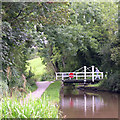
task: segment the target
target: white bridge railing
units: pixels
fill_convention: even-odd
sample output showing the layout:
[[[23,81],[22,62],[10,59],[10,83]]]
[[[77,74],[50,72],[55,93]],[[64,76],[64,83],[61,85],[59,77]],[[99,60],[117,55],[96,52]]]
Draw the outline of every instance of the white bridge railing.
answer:
[[[56,72],[56,80],[64,80],[68,78],[71,79],[70,77],[70,73],[73,73],[72,77],[74,78],[72,79],[79,80],[83,79],[84,81],[85,83],[87,79],[92,79],[92,81],[93,83],[96,78],[103,79],[103,72],[94,72],[94,66],[92,66],[92,71],[91,72],[87,72],[86,70],[86,66],[84,66],[84,71],[82,72]]]

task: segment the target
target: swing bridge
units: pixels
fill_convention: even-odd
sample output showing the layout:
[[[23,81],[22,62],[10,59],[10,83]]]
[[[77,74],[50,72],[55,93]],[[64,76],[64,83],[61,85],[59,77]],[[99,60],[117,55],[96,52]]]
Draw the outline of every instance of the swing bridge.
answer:
[[[85,67],[82,67],[77,70],[73,72],[56,72],[56,80],[62,80],[63,83],[81,83],[86,84],[90,83],[93,84],[97,83],[101,80],[103,79],[103,72],[97,71],[96,73],[95,68],[97,67],[93,66],[89,67],[83,66]]]

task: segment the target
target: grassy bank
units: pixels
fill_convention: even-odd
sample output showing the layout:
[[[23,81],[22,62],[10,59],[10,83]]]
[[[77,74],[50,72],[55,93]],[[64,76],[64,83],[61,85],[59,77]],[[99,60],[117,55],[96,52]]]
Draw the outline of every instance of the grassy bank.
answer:
[[[60,81],[56,81],[50,85],[46,90],[42,96],[43,97],[44,96],[48,96],[49,100],[53,102],[54,103],[58,102],[57,103],[59,102],[59,96],[60,98],[59,94],[61,86],[61,82]]]
[[[101,81],[95,84],[89,84],[88,87],[94,87],[98,88],[102,85],[103,81],[102,79]]]
[[[84,87],[93,87],[97,88],[101,87],[102,83],[103,85],[103,80],[100,81],[100,82],[93,84],[89,84]],[[79,83],[75,84],[77,86],[75,87],[85,86],[83,85],[79,85]]]
[[[48,98],[46,97],[42,97],[41,99],[33,100],[32,99],[30,100],[26,103],[22,105],[17,99],[12,99],[7,97],[7,98],[2,99],[0,103],[1,112],[0,119],[3,118],[58,118],[58,110],[55,106],[50,103]]]
[[[29,64],[29,66],[27,66],[27,73],[28,71],[28,74],[31,67],[31,72],[35,75],[31,78],[33,79],[36,79],[37,81],[41,81],[41,76],[46,73],[46,68],[45,70],[46,66],[44,65],[43,64],[41,58],[37,57],[39,58],[37,58],[27,61]]]

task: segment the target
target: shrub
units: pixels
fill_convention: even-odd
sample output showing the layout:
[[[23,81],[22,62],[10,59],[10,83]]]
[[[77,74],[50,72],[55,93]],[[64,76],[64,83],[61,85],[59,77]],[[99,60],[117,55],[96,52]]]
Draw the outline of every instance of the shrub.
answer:
[[[114,92],[120,92],[120,74],[117,70],[116,72],[112,74],[107,78],[109,79],[104,80],[104,81],[101,86],[101,87]]]
[[[48,73],[43,73],[45,74],[41,75],[41,81],[45,81],[48,80],[49,81],[54,79],[54,76],[53,75]]]

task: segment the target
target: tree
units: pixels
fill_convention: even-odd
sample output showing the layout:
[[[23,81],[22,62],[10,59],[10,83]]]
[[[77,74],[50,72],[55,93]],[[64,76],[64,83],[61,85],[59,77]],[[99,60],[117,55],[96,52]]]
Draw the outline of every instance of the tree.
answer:
[[[59,71],[68,71],[77,69],[77,67],[80,67],[84,65],[100,65],[101,63],[101,58],[99,54],[100,48],[100,47],[104,41],[103,36],[104,34],[104,37],[106,33],[104,27],[101,27],[102,22],[102,18],[100,16],[100,11],[101,9],[97,7],[97,3],[91,4],[90,2],[89,4],[85,3],[72,3],[69,7],[70,11],[70,15],[68,24],[57,25],[55,24],[51,26],[44,26],[44,28],[43,32],[47,35],[47,39],[42,43],[48,42],[42,46],[41,47],[39,51],[41,56],[44,57],[45,62],[49,61],[52,65],[54,69],[54,72]],[[87,20],[90,19],[90,21]]]
[[[2,3],[2,57],[3,79],[7,84],[10,89],[14,86],[21,86],[22,84],[21,79],[21,75],[26,73],[26,66],[27,62],[26,62],[29,58],[30,53],[33,49],[32,50],[33,45],[35,48],[36,46],[40,41],[41,44],[43,40],[44,41],[45,36],[44,38],[43,32],[38,29],[42,29],[40,25],[46,25],[53,24],[55,20],[57,25],[58,24],[66,24],[66,20],[67,16],[66,14],[68,10],[66,9],[68,8],[60,6],[62,5],[58,3],[51,4],[49,3],[31,3],[33,2],[28,3],[20,2],[22,3],[13,2],[7,3]],[[64,6],[68,3],[63,3]],[[58,18],[60,19],[56,19],[56,17]]]

